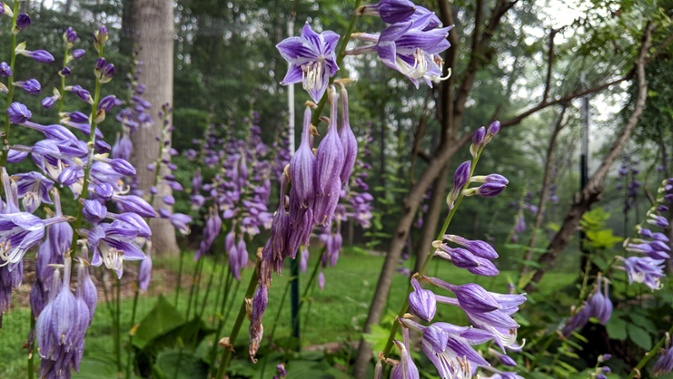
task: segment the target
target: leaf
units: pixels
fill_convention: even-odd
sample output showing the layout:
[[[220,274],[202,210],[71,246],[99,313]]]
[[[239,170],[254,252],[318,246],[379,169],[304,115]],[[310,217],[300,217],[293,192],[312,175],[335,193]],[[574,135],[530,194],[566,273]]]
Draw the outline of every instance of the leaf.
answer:
[[[623,340],[627,338],[626,323],[623,319],[616,317],[612,316],[606,325],[607,332],[610,339]]]
[[[157,302],[153,308],[139,324],[133,339],[133,344],[138,348],[142,349],[153,339],[167,332],[176,328],[184,323],[184,318],[180,312],[162,296],[159,296]]]
[[[650,350],[652,346],[652,342],[651,337],[647,331],[632,323],[627,323],[626,328],[628,333],[629,339],[637,345],[645,350]]]
[[[71,377],[78,379],[118,379],[116,363],[111,357],[103,356],[97,356],[95,357],[84,357],[81,362],[79,373],[73,372]]]
[[[648,318],[642,314],[635,310],[629,313],[628,315],[631,320],[634,324],[639,326],[646,330],[647,332],[652,333],[656,332],[656,327],[652,321]]]
[[[188,351],[180,351],[173,350],[169,351],[165,351],[159,354],[155,365],[163,374],[176,379],[187,379],[206,378],[208,374],[208,368],[207,364],[192,353]]]
[[[373,351],[383,351],[387,342],[390,333],[388,329],[384,328],[377,324],[378,325],[372,325],[371,332],[363,335],[364,339],[372,346]]]

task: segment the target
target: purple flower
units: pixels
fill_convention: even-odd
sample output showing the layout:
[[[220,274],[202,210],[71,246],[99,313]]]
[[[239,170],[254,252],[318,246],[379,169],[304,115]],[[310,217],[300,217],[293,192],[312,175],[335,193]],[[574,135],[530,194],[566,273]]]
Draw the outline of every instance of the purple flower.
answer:
[[[89,311],[90,319],[89,323],[93,320],[98,298],[96,287],[91,278],[89,272],[88,263],[81,259],[80,258],[78,266],[78,278],[77,282],[78,284],[75,296],[83,301],[86,305]]]
[[[117,105],[117,98],[113,95],[109,95],[101,99],[101,100],[99,104],[99,110],[103,110],[107,112],[111,110],[113,106]]]
[[[485,143],[486,131],[485,127],[482,126],[474,132],[472,139],[472,143],[470,147],[470,152],[473,157],[477,157],[478,153],[482,146],[483,147]]]
[[[171,223],[181,234],[185,235],[190,234],[191,230],[190,231],[189,225],[192,221],[192,217],[181,213],[174,213],[170,215],[169,219]]]
[[[304,113],[304,122],[301,139],[299,147],[291,159],[289,171],[292,185],[291,191],[295,193],[295,197],[299,202],[301,207],[306,208],[312,206],[316,190],[314,182],[314,175],[316,158],[312,150],[310,139],[310,122],[312,112],[308,106]]]
[[[395,345],[399,352],[400,357],[400,361],[394,368],[391,374],[391,378],[396,379],[410,379],[419,378],[419,372],[411,356],[409,341],[409,329],[403,325],[402,328],[403,341],[394,340]]]
[[[602,325],[606,325],[610,318],[613,310],[613,305],[609,297],[608,288],[609,283],[606,280],[603,286],[602,276],[599,276],[597,280],[597,285],[596,292],[587,300],[592,312],[592,316],[596,317]]]
[[[90,94],[90,92],[83,88],[79,85],[75,85],[71,87],[65,89],[69,90],[76,95],[82,100],[92,105],[93,101],[93,100]]]
[[[0,267],[9,264],[17,263],[25,256],[26,251],[40,243],[44,235],[44,223],[40,218],[25,212],[0,214]]]
[[[28,120],[31,120],[32,114],[25,105],[17,102],[13,102],[7,110],[11,122],[15,124],[22,124]]]
[[[117,202],[118,207],[124,212],[132,212],[137,214],[143,217],[156,217],[156,213],[152,206],[148,204],[145,200],[135,195],[130,195],[124,196],[120,195],[116,195],[112,198]]]
[[[141,292],[146,292],[148,288],[151,276],[152,264],[152,259],[147,253],[144,258],[140,261],[138,276],[138,287]]]
[[[27,212],[32,213],[39,207],[42,202],[49,204],[53,203],[49,197],[49,192],[53,186],[54,182],[48,179],[38,172],[32,171],[28,173],[16,174],[18,193],[19,198],[23,198],[23,202],[24,208]]]
[[[459,245],[467,249],[476,256],[481,257],[487,259],[493,259],[498,258],[498,255],[491,245],[483,241],[479,240],[469,240],[464,238],[460,236],[448,234],[444,235],[444,239]]]
[[[356,10],[356,13],[360,15],[367,15],[378,16],[385,22],[389,24],[393,24],[407,20],[415,13],[416,7],[414,3],[408,0],[380,0],[378,3],[369,5],[362,6]]]
[[[622,268],[627,272],[629,279],[629,283],[636,282],[646,284],[652,291],[662,289],[662,285],[659,279],[664,276],[663,269],[664,260],[658,260],[647,257],[641,257],[634,256],[622,260],[624,265]]]
[[[256,363],[255,356],[261,344],[263,335],[263,331],[262,318],[268,304],[268,288],[264,286],[259,286],[254,295],[250,305],[251,311],[250,316],[249,337],[250,335],[249,354],[250,358]],[[246,300],[247,303],[250,300]]]
[[[28,93],[32,95],[38,95],[41,91],[41,86],[39,82],[35,79],[31,79],[24,81],[20,81],[14,82],[14,85],[24,90]]]
[[[327,89],[328,81],[339,69],[336,62],[335,48],[339,38],[337,34],[331,31],[325,31],[320,34],[315,33],[307,22],[303,28],[300,37],[290,37],[282,41],[276,46],[283,58],[290,63],[290,67],[281,84],[286,85],[301,82],[303,87],[315,102],[319,101]]]
[[[99,224],[94,226],[89,232],[88,239],[88,243],[93,253],[92,265],[99,266],[104,263],[106,267],[117,272],[118,276],[121,277],[123,270],[123,260],[139,260],[144,259],[145,255],[141,249],[132,241],[139,235],[138,231],[128,223],[115,221],[111,224]]]
[[[31,58],[37,62],[45,64],[49,64],[55,61],[55,60],[52,54],[44,50],[37,50],[33,51],[25,50],[18,50],[17,53]]]
[[[72,58],[76,60],[81,58],[81,57],[85,55],[86,51],[83,49],[76,49],[72,51]]]
[[[27,28],[31,23],[31,18],[26,14],[22,13],[17,16],[16,22],[16,26],[19,30]]]
[[[66,44],[70,44],[70,46],[77,41],[78,37],[76,32],[71,28],[73,27],[68,27],[64,33],[63,35],[63,39]]]
[[[347,184],[353,171],[358,150],[358,144],[349,122],[348,99],[347,91],[344,86],[342,86],[341,93],[342,108],[341,123],[341,127],[339,130],[339,134],[344,151],[344,161],[340,176],[342,184]]]
[[[12,75],[12,71],[10,66],[5,62],[0,62],[0,76],[3,77],[11,77]]]
[[[664,354],[660,356],[654,365],[652,369],[652,375],[657,376],[670,373],[673,369],[673,348],[667,348]]]
[[[451,27],[439,28],[428,28],[435,14],[429,13],[415,20],[397,23],[389,26],[381,33],[376,44],[376,50],[382,62],[387,66],[398,71],[408,78],[418,89],[419,79],[424,78],[428,86],[433,85],[427,76],[435,64],[441,69],[441,64],[434,61],[439,58],[438,54],[449,48],[450,44],[446,38]]]
[[[484,276],[495,276],[499,274],[499,271],[495,265],[488,259],[476,255],[467,249],[451,247],[438,241],[434,241],[433,246],[437,249],[434,254],[434,255],[444,259],[450,260],[456,267],[465,269],[474,274]]]

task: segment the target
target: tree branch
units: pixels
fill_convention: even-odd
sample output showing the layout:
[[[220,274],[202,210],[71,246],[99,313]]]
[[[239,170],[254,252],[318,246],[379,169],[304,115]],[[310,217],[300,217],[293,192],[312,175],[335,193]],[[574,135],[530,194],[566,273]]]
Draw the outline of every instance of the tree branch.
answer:
[[[599,200],[603,190],[604,180],[611,166],[621,152],[636,126],[643,112],[647,97],[647,84],[645,78],[645,70],[646,58],[651,45],[651,36],[654,24],[650,20],[645,29],[642,43],[634,70],[636,74],[637,84],[637,97],[633,111],[617,139],[599,167],[585,185],[581,192],[575,195],[571,208],[567,214],[560,229],[547,246],[547,250],[538,260],[541,268],[536,270],[531,281],[525,287],[525,292],[530,292],[535,289],[546,271],[556,259],[559,253],[567,246],[570,236],[576,232],[581,218],[593,203]]]

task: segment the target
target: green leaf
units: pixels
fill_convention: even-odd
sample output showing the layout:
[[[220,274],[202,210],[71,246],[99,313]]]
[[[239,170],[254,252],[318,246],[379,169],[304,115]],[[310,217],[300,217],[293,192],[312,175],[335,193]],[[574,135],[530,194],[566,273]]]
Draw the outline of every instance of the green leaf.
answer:
[[[610,339],[623,340],[627,338],[626,323],[623,319],[616,317],[612,316],[606,325],[607,332]]]
[[[159,296],[157,302],[153,308],[140,323],[134,335],[133,344],[138,348],[142,349],[153,339],[184,324],[184,318],[180,312],[162,296]]]
[[[87,357],[83,358],[80,367],[79,373],[73,372],[71,377],[78,379],[118,379],[116,363],[111,357],[103,356],[98,356],[94,357]]]
[[[652,342],[651,337],[647,331],[632,323],[627,323],[626,328],[628,333],[629,339],[637,345],[645,350],[650,350],[652,346]]]
[[[180,351],[173,350],[160,353],[157,357],[155,367],[168,377],[171,377],[177,379],[185,379],[206,378],[208,374],[208,368],[207,364],[192,353],[188,351]]]
[[[636,310],[632,311],[628,315],[632,322],[645,330],[650,333],[655,333],[657,329],[654,323],[647,317],[641,313]]]
[[[382,351],[384,350],[390,334],[389,330],[378,325],[372,325],[371,332],[363,335],[364,339],[372,346],[373,351]]]

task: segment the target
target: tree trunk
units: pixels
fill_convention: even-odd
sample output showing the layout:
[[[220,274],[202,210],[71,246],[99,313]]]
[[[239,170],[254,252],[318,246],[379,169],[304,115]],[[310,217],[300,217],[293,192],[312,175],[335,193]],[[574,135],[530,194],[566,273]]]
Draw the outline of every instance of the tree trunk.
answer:
[[[154,180],[153,173],[146,169],[147,165],[156,162],[160,147],[157,137],[161,137],[162,121],[158,116],[163,104],[173,104],[173,2],[168,0],[132,0],[129,34],[139,47],[138,60],[144,62],[138,81],[146,85],[147,90],[143,97],[152,104],[152,109],[148,113],[154,118],[154,123],[143,128],[139,128],[132,136],[134,147],[133,162],[137,170],[139,188],[148,195]],[[149,224],[152,230],[152,244],[154,252],[163,255],[175,255],[179,253],[174,229],[168,220],[156,218],[150,220]],[[171,189],[160,181],[157,187],[158,191],[154,203],[155,209],[159,205],[165,208],[165,204],[160,204],[162,196],[171,195]]]
[[[635,68],[637,83],[637,97],[633,111],[615,142],[594,175],[589,180],[580,193],[575,195],[571,208],[567,214],[560,229],[548,244],[546,252],[538,260],[541,266],[534,274],[530,283],[526,284],[525,291],[530,292],[534,291],[546,271],[555,261],[561,251],[567,246],[569,239],[578,229],[580,219],[593,203],[599,200],[603,190],[604,180],[611,166],[621,152],[636,126],[644,109],[647,96],[647,84],[645,80],[645,69],[646,57],[651,46],[651,33],[654,25],[650,21],[647,26]]]

